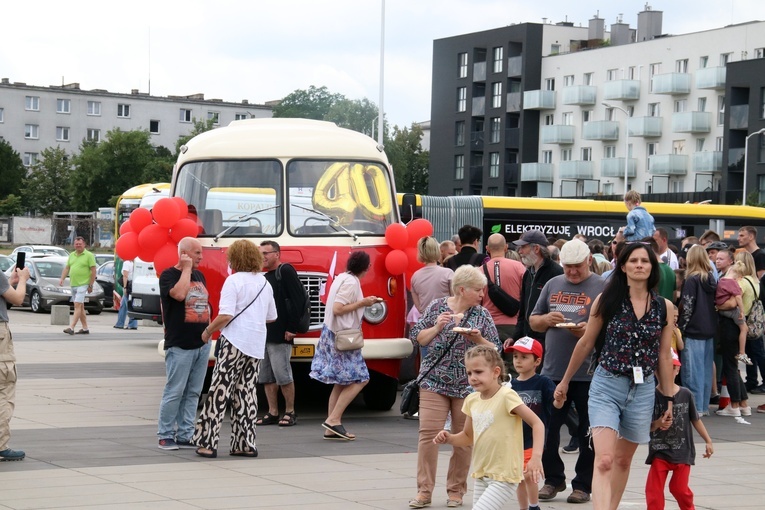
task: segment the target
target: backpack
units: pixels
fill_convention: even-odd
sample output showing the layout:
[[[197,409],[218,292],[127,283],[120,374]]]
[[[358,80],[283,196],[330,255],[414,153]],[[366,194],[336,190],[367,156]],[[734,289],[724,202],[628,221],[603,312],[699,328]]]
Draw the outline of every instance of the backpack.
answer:
[[[483,266],[483,270],[487,278],[488,292],[489,297],[493,304],[505,315],[512,317],[518,314],[520,306],[520,302],[500,287],[500,279],[499,262],[495,260],[494,267],[494,271],[495,281],[491,280],[485,264]]]
[[[747,339],[756,339],[762,337],[765,333],[765,309],[757,295],[757,291],[751,281],[745,278],[751,287],[755,295],[755,299],[749,313],[746,317],[746,324],[748,328]]]
[[[304,297],[303,303],[295,304],[288,296],[286,292],[283,293],[285,294],[284,301],[290,317],[300,317],[297,322],[296,333],[305,333],[309,331],[311,320],[311,304],[310,295],[301,282],[301,287]],[[277,282],[281,282],[281,269],[284,264],[280,264],[276,270],[275,275]]]

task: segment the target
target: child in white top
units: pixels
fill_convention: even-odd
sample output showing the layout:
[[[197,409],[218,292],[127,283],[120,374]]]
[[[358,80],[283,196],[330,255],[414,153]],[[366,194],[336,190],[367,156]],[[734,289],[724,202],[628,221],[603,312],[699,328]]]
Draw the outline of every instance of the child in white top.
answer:
[[[464,355],[469,384],[476,391],[465,398],[462,411],[467,415],[463,431],[457,434],[442,431],[433,439],[436,444],[447,443],[456,446],[473,446],[472,458],[473,476],[475,480],[473,509],[489,510],[500,510],[504,504],[515,498],[518,484],[524,480],[524,473],[529,473],[534,484],[544,477],[541,459],[543,449],[545,429],[543,423],[537,415],[525,405],[515,391],[503,385],[505,365],[497,350],[491,346],[474,346]],[[533,428],[532,456],[523,470],[523,421]]]

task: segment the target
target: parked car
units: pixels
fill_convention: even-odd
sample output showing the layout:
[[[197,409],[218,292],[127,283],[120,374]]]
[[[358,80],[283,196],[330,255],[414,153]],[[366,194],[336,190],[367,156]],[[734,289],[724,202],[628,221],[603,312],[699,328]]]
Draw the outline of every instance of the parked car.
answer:
[[[113,262],[115,258],[114,259],[114,254],[109,254],[97,253],[95,254],[94,254],[96,261],[96,265],[100,266],[109,262]]]
[[[45,245],[23,245],[17,247],[11,252],[10,256],[15,262],[16,258],[16,254],[21,251],[27,252],[28,256],[32,254],[52,255],[64,257],[68,257],[69,253],[68,251],[60,247]]]
[[[0,255],[0,271],[4,272],[10,269],[15,266],[15,260],[8,256],[2,255]]]
[[[26,293],[22,306],[30,306],[31,310],[36,313],[50,312],[52,305],[68,305],[73,308],[71,300],[71,289],[69,285],[69,278],[64,279],[64,285],[59,285],[59,281],[67,262],[67,258],[54,256],[27,259],[25,265],[29,269],[30,277],[26,286]],[[95,281],[92,291],[86,295],[85,308],[91,315],[98,315],[103,311],[104,292],[99,283]],[[10,277],[11,268],[4,273]]]
[[[114,261],[112,260],[99,266],[96,272],[96,281],[100,285],[104,292],[104,307],[109,308],[114,308],[114,292],[115,284]]]
[[[134,266],[132,284],[132,293],[129,297],[128,308],[128,317],[136,319],[147,319],[162,324],[162,320],[160,300],[159,279],[156,273],[153,262],[146,262],[137,257],[134,261]]]

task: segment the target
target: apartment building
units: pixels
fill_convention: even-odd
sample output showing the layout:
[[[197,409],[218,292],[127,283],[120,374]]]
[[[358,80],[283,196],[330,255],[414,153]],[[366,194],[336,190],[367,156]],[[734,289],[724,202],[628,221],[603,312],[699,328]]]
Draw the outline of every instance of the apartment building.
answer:
[[[41,151],[45,148],[59,146],[71,153],[76,153],[83,140],[101,141],[108,131],[118,128],[124,131],[137,130],[149,130],[154,146],[163,146],[173,151],[178,138],[189,133],[193,128],[193,121],[213,119],[216,125],[225,125],[236,119],[272,117],[271,107],[251,104],[247,100],[237,103],[204,98],[204,94],[162,97],[148,95],[135,89],[129,94],[114,93],[103,90],[82,90],[77,82],[60,86],[33,86],[3,78],[0,82],[0,139],[5,139],[22,157],[24,165],[29,166],[35,163]]]
[[[646,10],[638,14],[637,29],[619,20],[606,30],[605,21],[595,16],[585,28],[565,24],[524,24],[434,41],[434,57],[430,193],[436,195],[476,194],[517,196],[578,197],[624,194],[626,172],[630,187],[650,195],[653,200],[685,200],[698,197],[731,203],[741,198],[743,185],[743,154],[746,137],[763,126],[765,59],[765,22],[752,22],[684,35],[665,36],[661,11]],[[747,190],[765,190],[763,135],[749,138]],[[505,52],[507,73],[487,74],[486,82],[481,81],[484,66],[494,69],[497,52]],[[461,55],[467,55],[466,76],[460,77]],[[463,121],[468,128],[468,145],[460,135]],[[512,58],[520,59],[521,67],[513,75]],[[507,86],[507,95],[495,94]]]

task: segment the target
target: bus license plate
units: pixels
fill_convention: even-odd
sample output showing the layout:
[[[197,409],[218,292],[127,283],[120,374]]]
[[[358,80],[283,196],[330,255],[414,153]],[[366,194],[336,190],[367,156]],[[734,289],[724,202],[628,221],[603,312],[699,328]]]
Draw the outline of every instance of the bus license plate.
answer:
[[[315,345],[294,345],[292,348],[292,357],[300,358],[305,357],[313,357],[314,353]]]

